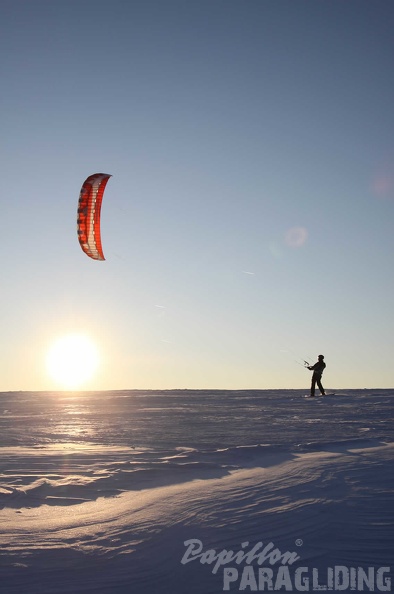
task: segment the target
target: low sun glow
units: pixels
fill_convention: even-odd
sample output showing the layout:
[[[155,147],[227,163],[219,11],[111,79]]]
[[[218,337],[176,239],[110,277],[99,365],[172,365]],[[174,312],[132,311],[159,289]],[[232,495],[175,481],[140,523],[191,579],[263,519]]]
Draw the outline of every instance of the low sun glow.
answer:
[[[92,378],[98,366],[99,359],[97,349],[95,345],[87,336],[78,334],[72,334],[60,338],[53,343],[47,355],[47,370],[52,379],[60,386],[65,389],[76,389]]]

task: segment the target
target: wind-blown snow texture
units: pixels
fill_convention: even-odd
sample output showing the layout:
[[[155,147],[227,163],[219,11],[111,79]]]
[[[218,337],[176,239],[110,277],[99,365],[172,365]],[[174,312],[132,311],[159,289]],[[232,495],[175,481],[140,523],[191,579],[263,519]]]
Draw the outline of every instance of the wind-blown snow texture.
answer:
[[[1,594],[129,594],[133,593],[210,594],[224,591],[224,566],[213,572],[214,563],[201,563],[198,558],[182,564],[187,539],[200,539],[204,549],[241,551],[261,542],[299,555],[294,567],[316,568],[327,575],[327,567],[390,567],[393,562],[394,472],[394,429],[393,416],[394,390],[344,391],[335,396],[305,400],[301,391],[128,391],[93,393],[0,393],[0,590]],[[230,591],[240,591],[243,565],[229,562],[226,566],[238,568],[240,579],[229,584]],[[340,591],[372,591],[358,585]],[[254,590],[251,580],[244,591]],[[259,564],[253,566],[257,576]]]

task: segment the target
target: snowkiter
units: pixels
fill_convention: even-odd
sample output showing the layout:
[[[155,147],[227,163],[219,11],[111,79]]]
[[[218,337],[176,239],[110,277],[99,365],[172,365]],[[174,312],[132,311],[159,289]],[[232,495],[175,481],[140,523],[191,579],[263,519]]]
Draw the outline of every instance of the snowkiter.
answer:
[[[317,385],[320,391],[324,397],[325,393],[321,380],[323,372],[326,366],[323,355],[318,355],[318,361],[313,365],[306,368],[313,371],[310,396],[313,397],[315,396],[315,387],[317,383]]]

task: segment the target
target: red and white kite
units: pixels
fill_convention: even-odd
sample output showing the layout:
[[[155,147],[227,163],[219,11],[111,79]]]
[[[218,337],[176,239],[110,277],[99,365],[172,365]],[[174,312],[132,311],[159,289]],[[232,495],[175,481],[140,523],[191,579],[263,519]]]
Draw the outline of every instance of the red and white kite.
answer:
[[[97,260],[105,260],[102,248],[101,240],[100,217],[103,194],[107,183],[111,175],[101,173],[97,173],[88,177],[83,184],[81,190],[78,204],[77,229],[79,242],[83,251],[91,258]]]

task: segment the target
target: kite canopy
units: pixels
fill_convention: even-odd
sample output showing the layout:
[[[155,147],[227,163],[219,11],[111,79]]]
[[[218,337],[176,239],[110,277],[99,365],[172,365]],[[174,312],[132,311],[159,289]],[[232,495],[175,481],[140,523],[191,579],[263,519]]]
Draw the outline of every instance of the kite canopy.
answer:
[[[100,217],[103,194],[107,183],[111,175],[102,173],[97,173],[88,177],[83,184],[81,190],[78,203],[77,228],[79,242],[83,251],[91,258],[97,260],[105,260],[102,248],[101,240]]]

